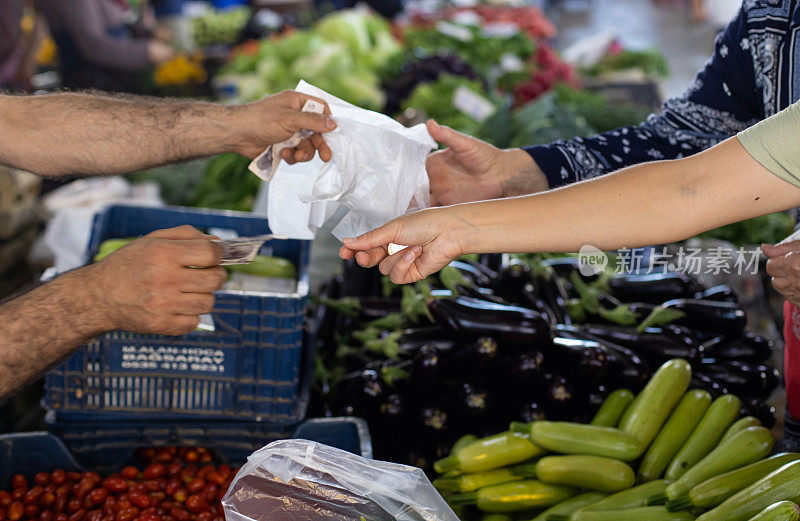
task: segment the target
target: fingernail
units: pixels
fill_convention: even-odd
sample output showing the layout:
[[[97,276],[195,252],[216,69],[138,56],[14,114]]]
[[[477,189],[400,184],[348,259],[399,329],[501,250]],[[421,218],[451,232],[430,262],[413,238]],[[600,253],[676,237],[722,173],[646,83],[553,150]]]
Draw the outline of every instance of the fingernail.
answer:
[[[326,117],[325,119],[325,123],[326,127],[327,128],[332,130],[336,128],[337,126],[334,120],[330,117]]]
[[[410,262],[414,260],[416,253],[412,248],[405,254],[403,258],[406,262]]]

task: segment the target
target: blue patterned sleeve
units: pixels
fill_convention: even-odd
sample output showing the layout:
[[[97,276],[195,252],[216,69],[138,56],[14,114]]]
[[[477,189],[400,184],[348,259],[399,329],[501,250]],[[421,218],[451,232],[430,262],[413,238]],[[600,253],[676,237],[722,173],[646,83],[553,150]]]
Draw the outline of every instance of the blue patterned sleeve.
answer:
[[[744,10],[738,15],[715,41],[715,53],[683,95],[666,101],[660,114],[652,114],[640,125],[618,129],[587,138],[578,138],[525,148],[544,172],[552,188],[605,174],[630,165],[656,160],[679,158],[697,153],[735,135],[764,117],[764,106],[757,88]]]

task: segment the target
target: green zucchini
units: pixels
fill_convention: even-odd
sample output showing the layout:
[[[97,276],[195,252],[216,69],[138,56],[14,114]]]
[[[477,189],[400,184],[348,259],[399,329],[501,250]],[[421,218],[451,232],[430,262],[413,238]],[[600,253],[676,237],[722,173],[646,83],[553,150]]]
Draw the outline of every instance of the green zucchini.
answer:
[[[687,496],[693,487],[713,477],[759,461],[769,455],[775,442],[771,431],[763,427],[749,427],[733,435],[726,441],[722,442],[706,456],[682,475],[677,481],[670,483],[665,492],[668,500],[674,500]]]
[[[438,489],[442,491],[457,492],[471,492],[485,487],[512,481],[518,481],[523,479],[523,477],[512,473],[509,468],[501,468],[477,473],[464,474],[454,477],[444,477],[433,480],[433,485]]]
[[[680,512],[671,512],[662,506],[651,506],[649,507],[641,507],[624,510],[600,511],[580,511],[576,512],[570,517],[570,521],[692,521],[696,518],[689,513],[684,511]]]
[[[438,473],[443,474],[455,470],[466,473],[481,472],[519,463],[545,453],[543,449],[531,443],[528,437],[519,433],[506,432],[475,441],[467,445],[455,453],[435,462],[433,467]]]
[[[656,436],[664,423],[687,389],[691,378],[691,368],[685,360],[675,359],[667,362],[659,368],[639,395],[625,413],[620,423],[620,430],[640,441],[640,451],[644,452]]]
[[[745,429],[749,427],[762,426],[761,422],[757,418],[750,416],[746,416],[736,421],[726,432],[721,440],[722,443],[738,432]]]
[[[531,441],[536,445],[554,452],[562,454],[577,454],[601,456],[628,461],[636,459],[641,452],[638,441],[634,438],[615,428],[565,422],[538,421],[533,423],[529,432]]]
[[[796,503],[789,501],[781,501],[768,507],[758,514],[752,517],[749,521],[796,521],[800,520],[800,508]]]
[[[573,455],[565,456],[546,456],[539,460],[536,466],[536,474],[538,479],[546,483],[574,486],[586,489],[607,492],[615,492],[632,487],[635,481],[635,475],[630,466],[618,460],[595,456]]]
[[[664,480],[654,480],[614,494],[596,503],[580,509],[582,511],[607,510],[624,510],[646,506],[649,499],[655,495],[663,494],[668,483]]]
[[[675,481],[710,452],[719,442],[726,431],[739,415],[740,407],[740,400],[734,395],[723,395],[715,400],[709,407],[701,420],[688,439],[675,456],[666,471],[665,478],[669,481]]]
[[[638,470],[638,477],[641,482],[647,482],[661,477],[670,462],[686,441],[705,413],[712,401],[710,394],[703,390],[695,389],[687,392],[683,397],[645,454]]]
[[[781,453],[752,464],[712,478],[696,486],[689,492],[688,505],[684,501],[683,506],[677,505],[681,508],[693,508],[707,509],[717,506],[738,492],[758,481],[786,464],[800,460],[800,454],[794,453]]]
[[[769,506],[779,501],[788,500],[796,502],[800,499],[800,461],[795,461],[787,464],[729,498],[717,507],[703,514],[696,519],[700,521],[746,521]]]
[[[571,487],[544,483],[537,480],[526,480],[501,484],[483,488],[477,491],[450,496],[449,502],[454,505],[476,505],[479,510],[490,513],[503,513],[550,507],[567,499],[576,493],[577,489]]]
[[[453,454],[458,452],[465,447],[473,442],[478,441],[478,437],[472,434],[466,434],[457,439],[452,446],[449,454]]]
[[[544,511],[530,521],[566,521],[573,512],[583,507],[596,502],[606,497],[606,494],[599,492],[587,492],[565,500],[555,505]]]
[[[607,396],[600,408],[591,421],[591,425],[606,427],[617,427],[621,418],[634,399],[634,395],[629,389],[618,389]]]
[[[266,277],[292,279],[296,279],[296,268],[292,262],[285,258],[260,255],[256,255],[250,263],[244,264],[225,266],[230,271]]]

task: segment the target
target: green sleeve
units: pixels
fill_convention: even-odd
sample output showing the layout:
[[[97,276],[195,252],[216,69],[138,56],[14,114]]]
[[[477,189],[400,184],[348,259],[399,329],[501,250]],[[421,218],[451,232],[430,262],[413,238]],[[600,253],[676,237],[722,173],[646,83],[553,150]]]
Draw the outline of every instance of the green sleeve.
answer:
[[[771,117],[762,121],[738,134],[738,139],[750,155],[765,168],[782,179],[800,188],[800,102],[797,102]]]

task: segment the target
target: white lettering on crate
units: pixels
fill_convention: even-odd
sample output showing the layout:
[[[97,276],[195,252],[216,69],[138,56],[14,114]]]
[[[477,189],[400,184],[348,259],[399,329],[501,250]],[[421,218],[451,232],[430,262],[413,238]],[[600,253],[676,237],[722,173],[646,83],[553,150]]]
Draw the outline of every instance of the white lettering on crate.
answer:
[[[121,368],[132,370],[165,370],[221,373],[225,371],[225,353],[219,349],[191,347],[157,346],[141,346],[127,345],[122,347],[122,353]]]

